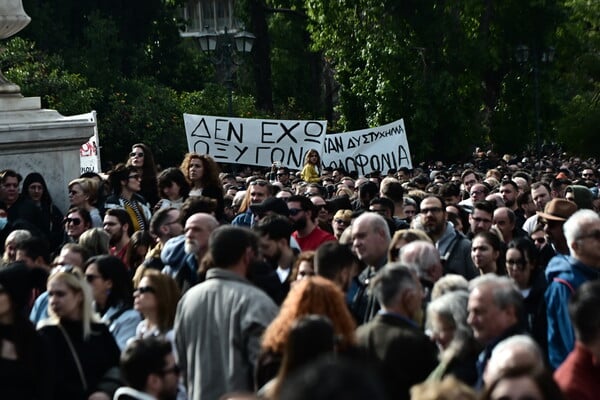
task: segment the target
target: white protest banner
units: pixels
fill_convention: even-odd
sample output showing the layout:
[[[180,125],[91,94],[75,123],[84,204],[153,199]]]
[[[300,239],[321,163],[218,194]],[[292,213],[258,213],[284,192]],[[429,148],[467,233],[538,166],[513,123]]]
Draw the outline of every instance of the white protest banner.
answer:
[[[305,153],[312,148],[321,151],[326,131],[326,121],[276,120],[248,119],[184,114],[184,122],[189,151],[204,154],[209,154],[216,162],[265,166],[270,166],[276,161],[292,169],[299,169],[303,167]]]
[[[323,145],[322,159],[324,167],[341,167],[350,172],[355,171],[361,176],[374,171],[380,171],[385,174],[389,169],[398,169],[403,166],[412,169],[412,163],[403,120],[401,119],[386,125],[369,129],[326,135]]]
[[[101,172],[100,161],[99,138],[96,120],[96,112],[92,111],[90,114],[91,121],[95,123],[94,130],[94,135],[85,143],[80,148],[80,174],[87,172],[93,172],[97,173]]]

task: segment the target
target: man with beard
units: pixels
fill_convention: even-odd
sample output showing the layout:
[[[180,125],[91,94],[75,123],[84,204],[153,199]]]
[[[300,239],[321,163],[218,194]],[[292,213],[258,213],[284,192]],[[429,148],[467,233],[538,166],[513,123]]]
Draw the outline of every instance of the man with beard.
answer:
[[[288,198],[289,217],[293,224],[294,231],[292,236],[298,243],[302,251],[315,250],[324,242],[337,240],[333,235],[319,228],[315,222],[315,216],[316,212],[315,207],[308,197],[296,195]]]
[[[215,217],[209,214],[201,213],[197,213],[189,217],[186,222],[184,230],[185,236],[185,242],[184,249],[186,254],[191,255],[195,258],[196,265],[200,265],[208,249],[208,239],[210,235],[219,225],[219,224]]]
[[[153,337],[138,339],[129,344],[122,354],[120,364],[123,379],[129,385],[117,389],[114,396],[114,400],[142,400],[146,399],[169,400],[175,400],[177,396],[179,379],[181,372],[173,355],[172,347],[170,342]]]
[[[471,249],[471,241],[461,233],[454,229],[453,225],[447,221],[447,215],[445,209],[445,204],[441,196],[426,196],[421,202],[420,207],[420,219],[424,230],[435,244],[440,254],[441,259],[444,265],[444,274],[452,273],[461,275],[469,280],[478,275],[470,255]]]
[[[104,230],[110,235],[110,254],[117,257],[126,263],[126,252],[133,229],[129,215],[124,209],[108,209],[105,215],[103,225]]]
[[[518,207],[517,198],[519,191],[518,185],[514,181],[510,180],[503,180],[500,185],[500,193],[504,202],[506,207],[510,208],[515,214],[516,219],[515,224],[517,228],[521,229],[525,221],[524,211]]]
[[[292,225],[288,218],[276,214],[267,216],[260,220],[255,229],[259,237],[259,246],[262,256],[272,269],[265,275],[255,277],[254,282],[260,287],[279,305],[283,302],[290,288],[291,271],[295,261],[296,255],[290,245],[290,237],[293,231]]]

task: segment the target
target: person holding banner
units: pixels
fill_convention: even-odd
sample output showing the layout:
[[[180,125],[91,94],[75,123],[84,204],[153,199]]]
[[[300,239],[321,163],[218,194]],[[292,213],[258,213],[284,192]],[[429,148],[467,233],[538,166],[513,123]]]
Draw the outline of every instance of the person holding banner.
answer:
[[[306,154],[304,162],[304,166],[301,172],[301,179],[309,183],[319,183],[321,178],[319,170],[321,162],[321,158],[319,154],[316,149],[310,149]]]

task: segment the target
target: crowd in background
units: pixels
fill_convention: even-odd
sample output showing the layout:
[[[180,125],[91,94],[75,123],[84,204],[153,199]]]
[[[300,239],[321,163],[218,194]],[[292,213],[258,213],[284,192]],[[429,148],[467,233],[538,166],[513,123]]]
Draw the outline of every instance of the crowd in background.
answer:
[[[316,150],[307,151],[303,169],[295,172],[277,162],[269,168],[218,164],[207,154],[187,153],[178,167],[159,168],[148,145],[136,143],[126,159],[103,174],[87,173],[68,183],[69,207],[64,214],[53,202],[42,170],[24,176],[10,168],[0,171],[0,326],[0,391],[6,399],[205,399],[234,398],[298,399],[477,399],[592,399],[600,387],[600,315],[596,311],[600,305],[600,163],[560,154],[537,157],[498,156],[477,150],[469,163],[446,165],[440,161],[359,176],[353,171],[324,167]]]

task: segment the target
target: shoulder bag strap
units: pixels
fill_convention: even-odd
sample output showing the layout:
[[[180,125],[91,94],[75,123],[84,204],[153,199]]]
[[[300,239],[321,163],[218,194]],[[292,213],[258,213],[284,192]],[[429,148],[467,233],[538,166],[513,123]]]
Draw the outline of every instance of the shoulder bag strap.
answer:
[[[83,369],[78,356],[72,343],[72,342],[64,328],[60,323],[58,326],[62,333],[69,347],[77,367],[84,390],[87,391],[87,382],[84,374]]]

